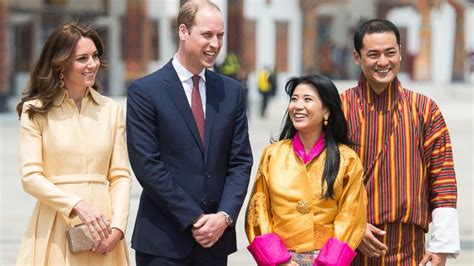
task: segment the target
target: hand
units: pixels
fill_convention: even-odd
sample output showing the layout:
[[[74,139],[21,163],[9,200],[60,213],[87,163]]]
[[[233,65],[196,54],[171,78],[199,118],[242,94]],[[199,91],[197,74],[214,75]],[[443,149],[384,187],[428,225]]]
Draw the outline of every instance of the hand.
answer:
[[[424,256],[422,260],[419,265],[422,266],[428,265],[426,264],[431,261],[431,265],[434,266],[445,266],[448,254],[446,253],[433,253],[426,251]]]
[[[364,237],[359,247],[358,246],[359,251],[363,253],[365,256],[370,257],[379,257],[383,255],[387,252],[387,246],[386,246],[375,237],[374,235],[378,235],[383,236],[386,232],[377,228],[371,224],[367,223],[366,230]]]
[[[122,231],[116,228],[112,228],[112,232],[107,239],[101,241],[99,246],[97,250],[94,252],[101,253],[112,252],[120,241],[123,235]]]
[[[212,247],[219,239],[222,235],[227,226],[224,215],[220,214],[206,214],[197,220],[193,225],[192,232],[195,239],[202,247],[207,248]]]
[[[278,266],[298,266],[298,263],[290,259],[288,262],[282,264],[278,264]]]
[[[113,232],[110,226],[110,222],[103,216],[103,214],[94,207],[87,204],[85,201],[81,200],[73,208],[73,213],[77,215],[82,222],[85,223],[88,228],[95,243],[95,244],[92,250],[94,253],[98,249],[101,242],[102,241],[108,238],[108,236]]]

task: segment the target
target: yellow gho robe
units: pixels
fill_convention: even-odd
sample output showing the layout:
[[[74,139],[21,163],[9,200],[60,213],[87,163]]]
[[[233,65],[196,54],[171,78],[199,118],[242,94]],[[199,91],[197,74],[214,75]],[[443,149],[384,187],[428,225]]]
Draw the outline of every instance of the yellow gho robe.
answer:
[[[282,240],[288,250],[300,252],[319,250],[330,237],[334,237],[349,244],[352,249],[357,248],[364,236],[366,225],[366,208],[367,200],[365,188],[363,182],[363,169],[357,154],[347,146],[339,145],[340,155],[340,165],[334,186],[334,195],[332,199],[323,198],[321,182],[326,156],[326,150],[305,165],[298,155],[294,153],[292,140],[282,140],[268,146],[263,153],[247,209],[245,226],[247,236],[250,243],[257,236],[268,233],[276,233]]]

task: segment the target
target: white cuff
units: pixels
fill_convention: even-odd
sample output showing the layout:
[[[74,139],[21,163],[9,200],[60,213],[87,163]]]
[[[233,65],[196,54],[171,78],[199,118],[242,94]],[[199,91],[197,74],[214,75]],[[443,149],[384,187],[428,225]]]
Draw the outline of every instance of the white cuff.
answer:
[[[428,244],[427,251],[434,253],[448,253],[448,258],[456,258],[460,253],[460,243],[459,226],[458,211],[454,208],[450,208],[445,207],[434,209],[432,213],[431,234],[431,239]]]

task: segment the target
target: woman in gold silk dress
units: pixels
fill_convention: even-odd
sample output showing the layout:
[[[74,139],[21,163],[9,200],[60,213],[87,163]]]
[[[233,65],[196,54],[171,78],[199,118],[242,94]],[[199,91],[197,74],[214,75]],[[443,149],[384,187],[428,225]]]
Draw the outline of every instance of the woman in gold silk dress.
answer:
[[[283,265],[312,265],[312,261],[326,241],[332,237],[347,243],[354,251],[364,237],[366,217],[366,193],[363,181],[363,170],[360,160],[354,151],[347,147],[347,125],[341,107],[341,101],[335,85],[328,79],[319,75],[310,75],[290,79],[284,88],[291,99],[284,120],[283,128],[278,141],[267,146],[262,155],[247,209],[245,227],[249,243],[257,236],[273,232],[279,236],[286,247],[292,254],[292,259]]]
[[[121,105],[110,99],[99,94],[95,76],[100,68],[104,67],[102,42],[95,31],[87,27],[73,23],[67,23],[54,30],[48,38],[37,61],[30,74],[30,81],[17,108],[20,119],[20,164],[23,189],[38,200],[23,240],[17,260],[17,265],[129,265],[127,246],[123,238],[127,224],[131,183],[128,158],[125,142],[125,126]],[[70,253],[65,232],[67,228],[85,222],[94,240],[94,246],[90,252]]]

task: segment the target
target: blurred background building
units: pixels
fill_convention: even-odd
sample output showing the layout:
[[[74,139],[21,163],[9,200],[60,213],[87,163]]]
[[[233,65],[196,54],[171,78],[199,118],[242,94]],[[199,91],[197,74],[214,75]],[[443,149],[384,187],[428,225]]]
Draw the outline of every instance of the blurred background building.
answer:
[[[400,28],[402,37],[402,58],[401,79],[442,83],[459,82],[474,83],[474,0],[216,0],[226,18],[226,40],[217,63],[223,62],[229,52],[239,57],[239,66],[245,74],[249,84],[256,84],[255,71],[268,66],[278,72],[279,83],[283,83],[289,76],[306,73],[317,72],[335,79],[357,79],[358,71],[352,60],[352,37],[355,26],[363,20],[377,17],[390,19]],[[110,67],[99,76],[106,95],[123,96],[129,83],[133,80],[159,68],[172,58],[177,48],[176,18],[179,7],[183,0],[0,0],[0,111],[12,110],[8,99],[18,99],[28,80],[28,72],[32,63],[37,57],[45,39],[52,29],[65,21],[72,20],[89,23],[98,29],[105,43],[105,55]],[[256,94],[255,86],[249,85],[250,94]]]

